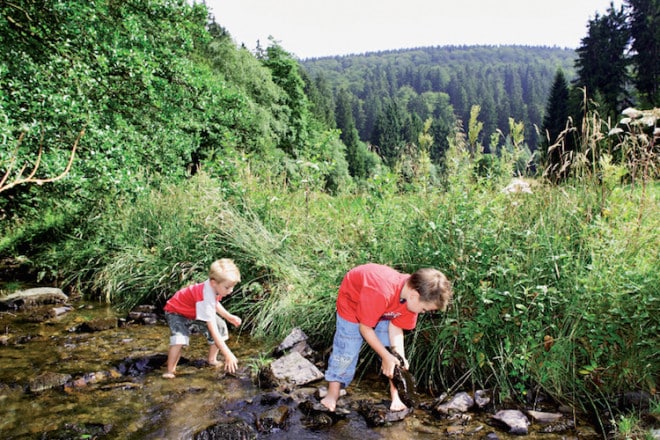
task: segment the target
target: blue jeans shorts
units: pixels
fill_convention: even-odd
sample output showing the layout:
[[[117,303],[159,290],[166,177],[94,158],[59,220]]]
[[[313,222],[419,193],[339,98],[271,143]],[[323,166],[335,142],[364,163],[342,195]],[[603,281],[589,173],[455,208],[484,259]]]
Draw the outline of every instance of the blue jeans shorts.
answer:
[[[328,367],[325,374],[325,379],[330,382],[340,382],[345,388],[351,383],[355,375],[359,354],[363,344],[364,340],[359,331],[359,324],[348,321],[342,318],[337,313],[336,320],[336,331],[334,336],[332,352],[328,362]],[[390,344],[388,329],[390,321],[380,321],[375,328],[376,335],[383,345],[389,348]]]
[[[166,312],[165,317],[168,323],[171,332],[170,345],[189,345],[189,337],[192,332],[199,332],[205,336],[209,344],[215,344],[208,329],[207,322],[199,320],[192,320],[178,314]],[[220,316],[215,315],[218,328],[221,340],[226,341],[228,338],[228,330],[226,322]]]

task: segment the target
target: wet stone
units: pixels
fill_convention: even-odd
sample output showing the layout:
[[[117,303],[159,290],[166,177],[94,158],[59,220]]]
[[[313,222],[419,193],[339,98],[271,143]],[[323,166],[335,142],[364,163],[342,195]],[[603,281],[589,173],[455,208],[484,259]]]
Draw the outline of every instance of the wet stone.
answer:
[[[126,359],[118,365],[117,369],[122,375],[137,376],[141,376],[161,367],[167,362],[167,355],[163,354],[155,354],[147,356]]]
[[[527,435],[530,422],[529,421],[525,414],[518,410],[501,410],[491,417],[492,419],[506,426],[511,434],[522,435]]]
[[[307,400],[302,402],[298,405],[298,409],[305,415],[301,420],[302,424],[309,429],[321,429],[329,427],[333,425],[338,421],[345,418],[350,414],[350,411],[340,406],[335,409],[335,411],[331,411],[319,402],[316,402],[311,400]]]
[[[256,425],[259,432],[269,432],[275,429],[284,429],[289,416],[289,407],[282,405],[268,410],[260,414],[257,418]]]
[[[527,413],[534,421],[538,423],[545,424],[558,421],[563,417],[561,413],[551,413],[538,411],[528,410]]]
[[[358,402],[358,411],[364,418],[368,426],[373,427],[385,425],[400,421],[402,420],[413,412],[412,406],[401,411],[391,411],[385,404],[378,404],[370,400],[362,400]]]
[[[131,320],[147,325],[155,325],[158,321],[158,316],[154,313],[148,313],[131,311],[128,315]]]
[[[63,386],[71,379],[71,375],[67,374],[58,373],[52,372],[44,372],[36,377],[30,382],[28,386],[28,390],[33,393],[37,393],[62,386]]]
[[[253,440],[257,439],[257,433],[253,427],[243,420],[235,418],[218,423],[199,432],[194,436],[194,440]]]
[[[260,404],[263,405],[273,405],[277,403],[281,400],[283,396],[278,392],[269,392],[271,393],[266,393],[261,395],[260,398]]]
[[[575,424],[573,420],[567,419],[568,420],[563,420],[549,423],[539,430],[539,432],[544,433],[562,433],[573,430],[575,428]]]
[[[448,402],[435,406],[434,411],[438,414],[443,416],[459,412],[460,413],[466,412],[474,405],[474,401],[468,393],[464,392],[459,392],[451,398]]]
[[[60,288],[43,287],[39,288],[33,288],[15,292],[0,299],[0,310],[26,310],[38,306],[49,304],[61,304],[68,301],[68,297]]]
[[[321,379],[324,377],[322,372],[312,363],[297,352],[293,352],[272,362],[270,368],[274,378],[277,380],[291,383],[295,385],[304,385]]]
[[[491,399],[489,393],[485,390],[477,390],[474,394],[474,401],[478,408],[482,409],[486,407],[491,401]]]
[[[117,328],[118,326],[118,321],[116,317],[109,317],[105,318],[96,318],[89,321],[85,322],[74,328],[74,331],[87,333],[91,333]]]
[[[297,345],[305,342],[308,338],[306,334],[300,328],[296,327],[290,333],[274,351],[274,354],[277,356],[282,354],[291,349]]]

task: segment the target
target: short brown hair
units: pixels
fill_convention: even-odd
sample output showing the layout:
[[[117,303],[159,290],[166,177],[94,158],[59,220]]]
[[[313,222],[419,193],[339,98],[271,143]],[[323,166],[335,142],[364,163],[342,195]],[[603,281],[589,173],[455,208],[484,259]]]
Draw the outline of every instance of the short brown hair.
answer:
[[[208,277],[216,281],[217,282],[230,281],[238,283],[241,279],[240,272],[238,268],[232,260],[227,258],[223,258],[215,261],[211,264]]]
[[[422,268],[412,274],[408,281],[409,287],[415,290],[419,293],[421,301],[436,304],[439,311],[445,311],[450,303],[453,293],[451,284],[445,275],[437,269],[429,268]]]

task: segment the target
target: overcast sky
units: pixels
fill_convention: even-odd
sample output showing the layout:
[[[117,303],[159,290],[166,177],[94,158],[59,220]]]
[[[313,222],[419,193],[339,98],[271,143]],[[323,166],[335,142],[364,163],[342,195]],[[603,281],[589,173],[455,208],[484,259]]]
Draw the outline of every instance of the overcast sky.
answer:
[[[227,30],[238,44],[244,43],[248,49],[253,50],[258,39],[263,47],[268,46],[268,37],[273,36],[284,49],[301,59],[308,58],[427,46],[491,44],[539,45],[577,48],[586,33],[588,20],[597,13],[605,15],[611,0],[345,0],[205,0],[217,22]],[[624,0],[613,0],[617,10]]]

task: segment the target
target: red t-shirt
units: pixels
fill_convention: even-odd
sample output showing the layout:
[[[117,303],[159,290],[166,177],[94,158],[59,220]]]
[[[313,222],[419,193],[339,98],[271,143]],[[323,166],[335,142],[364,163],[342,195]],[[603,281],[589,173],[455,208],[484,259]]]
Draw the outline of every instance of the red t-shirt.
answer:
[[[343,319],[355,323],[361,323],[374,328],[380,320],[391,320],[394,325],[405,330],[411,330],[416,326],[417,314],[408,311],[405,303],[400,303],[400,294],[404,285],[411,276],[407,274],[403,274],[385,265],[370,263],[352,268],[344,278],[340,286],[337,301],[337,312]]]
[[[173,297],[168,300],[164,308],[164,311],[181,315],[192,320],[210,321],[215,322],[216,308],[216,297],[208,279],[205,282],[189,286],[182,289],[175,293]]]

